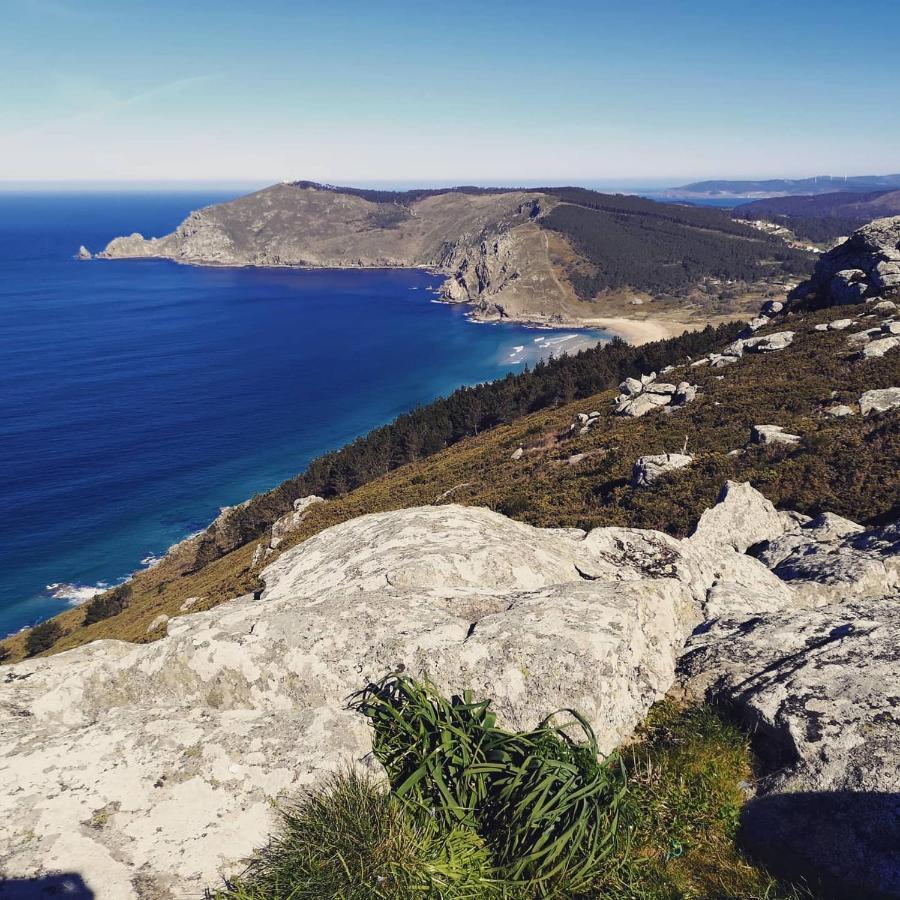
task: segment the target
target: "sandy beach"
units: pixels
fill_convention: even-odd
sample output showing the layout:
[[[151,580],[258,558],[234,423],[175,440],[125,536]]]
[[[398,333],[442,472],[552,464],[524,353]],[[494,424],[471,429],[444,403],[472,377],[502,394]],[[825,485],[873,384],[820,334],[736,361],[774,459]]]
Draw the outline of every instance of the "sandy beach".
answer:
[[[638,320],[619,317],[612,318],[593,318],[580,320],[580,327],[597,328],[611,332],[629,343],[637,346],[649,342],[679,335],[687,330],[702,327],[697,324],[663,320]]]

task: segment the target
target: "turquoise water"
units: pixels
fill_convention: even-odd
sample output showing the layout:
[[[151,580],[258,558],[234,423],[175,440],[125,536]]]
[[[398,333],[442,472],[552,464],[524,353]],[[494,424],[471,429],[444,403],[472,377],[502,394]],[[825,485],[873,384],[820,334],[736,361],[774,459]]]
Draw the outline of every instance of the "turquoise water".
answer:
[[[191,210],[225,198],[221,195],[0,195],[0,509],[0,636],[52,615],[86,595],[82,588],[117,582],[185,536],[205,526],[223,505],[234,504],[301,471],[312,458],[460,385],[494,379],[537,359],[549,341],[559,350],[577,339],[576,333],[538,331],[514,325],[480,325],[467,321],[464,308],[432,303],[439,277],[416,271],[318,271],[194,268],[161,261],[76,261],[72,256],[82,242],[97,251],[113,236],[137,230],[151,236],[168,232]]]

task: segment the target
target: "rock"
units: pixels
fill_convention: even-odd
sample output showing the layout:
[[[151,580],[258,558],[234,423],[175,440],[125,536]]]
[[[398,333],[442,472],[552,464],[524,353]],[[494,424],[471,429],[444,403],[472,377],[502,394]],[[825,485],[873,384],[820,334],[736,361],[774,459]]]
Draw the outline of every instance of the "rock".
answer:
[[[652,485],[662,476],[670,472],[689,466],[693,461],[693,456],[678,453],[668,454],[641,456],[635,463],[632,470],[631,482],[633,487],[646,487]]]
[[[855,324],[854,319],[845,318],[843,319],[839,319],[829,323],[829,330],[837,331],[841,331]]]
[[[882,324],[881,329],[882,333],[890,335],[900,335],[900,322],[894,321],[890,321]]]
[[[700,604],[718,577],[725,591],[749,566],[776,580],[759,562],[731,551],[632,529],[536,529],[483,509],[445,505],[369,515],[331,528],[286,551],[261,574],[267,586],[259,601],[248,595],[168,622],[168,636],[150,644],[98,641],[58,655],[4,667],[0,695],[0,822],[0,848],[6,877],[30,877],[46,871],[79,872],[97,900],[129,900],[149,896],[194,896],[244,867],[242,860],[265,841],[275,822],[271,800],[289,795],[370,751],[371,733],[362,717],[345,709],[347,695],[398,665],[414,675],[430,675],[445,692],[470,688],[479,696],[491,697],[502,724],[529,728],[551,711],[570,705],[588,716],[604,753],[623,741],[673,682],[677,655],[701,617]],[[102,809],[103,827],[84,827]]]
[[[677,405],[683,405],[693,401],[696,398],[698,389],[695,385],[692,385],[685,381],[681,381],[677,387],[673,399],[673,403]]]
[[[760,328],[770,323],[771,320],[768,316],[762,315],[752,319],[748,322],[746,327],[751,333],[756,331]]]
[[[812,517],[792,510],[779,510],[778,513],[785,525],[786,530],[793,530],[805,524],[810,521]]]
[[[837,272],[833,277],[829,286],[834,304],[848,304],[857,303],[864,298],[869,288],[868,280],[864,271],[857,269],[848,269]]]
[[[520,445],[511,455],[511,460],[517,461],[521,459],[524,454],[524,450]],[[583,433],[586,429],[582,429]]]
[[[850,406],[842,404],[838,404],[825,409],[825,414],[833,418],[845,417],[855,414],[855,410]]]
[[[653,410],[667,404],[671,399],[669,395],[652,393],[645,392],[639,395],[627,404],[622,413],[631,417],[640,417]]]
[[[590,429],[588,425],[586,425],[579,429],[579,435],[584,435],[588,433],[589,433]]]
[[[900,347],[900,336],[891,336],[873,340],[862,347],[858,354],[860,358],[869,359],[882,357],[889,351]]]
[[[764,303],[761,308],[761,314],[765,316],[772,316],[783,311],[784,305],[781,301],[769,300]]]
[[[314,495],[296,499],[293,504],[293,511],[273,522],[269,546],[276,550],[288,535],[297,530],[313,505],[325,502],[324,498]]]
[[[825,332],[829,330],[829,323],[819,323],[814,326],[814,330],[820,332]]]
[[[720,368],[737,362],[740,357],[736,355],[725,353],[727,354],[711,354],[709,357],[709,363],[712,368]]]
[[[800,605],[813,606],[850,599],[878,599],[900,592],[900,527],[893,525],[866,531],[856,524],[838,516],[827,515],[817,517],[796,531],[789,532],[774,541],[759,554],[759,559],[781,579],[790,584]]]
[[[658,382],[653,382],[645,388],[645,392],[656,394],[674,394],[676,389],[676,385],[670,383]]]
[[[892,312],[898,309],[896,302],[888,300],[880,300],[871,307],[876,311],[883,312]]]
[[[720,493],[716,505],[703,513],[689,540],[694,543],[715,547],[729,547],[742,554],[749,547],[763,541],[770,541],[784,533],[786,526],[782,518],[771,502],[749,484],[728,481]]]
[[[762,425],[754,425],[751,430],[751,443],[764,445],[780,443],[787,444],[796,444],[801,441],[801,437],[787,432],[780,426],[768,424]]]
[[[641,384],[645,387],[655,381],[657,376],[655,372],[651,372],[651,373],[640,376],[640,380]]]
[[[821,256],[810,279],[797,287],[788,298],[792,302],[801,301],[814,308],[860,302],[868,297],[882,297],[897,291],[900,286],[900,217],[889,217],[876,220],[855,231],[847,240]]]
[[[251,569],[257,569],[262,564],[266,557],[268,552],[271,548],[264,543],[259,543],[255,549],[251,561]]]
[[[690,368],[696,368],[710,364],[711,360],[709,357],[705,357],[694,361],[690,363]]]
[[[76,256],[80,260],[90,260],[93,258],[91,252],[83,245],[81,245],[78,250]]]
[[[190,597],[185,599],[179,607],[180,611],[184,612],[190,610],[198,602],[203,598],[200,597]]]
[[[147,633],[149,634],[165,627],[171,618],[165,614],[160,614],[154,618],[147,628]]]
[[[847,339],[848,343],[855,346],[862,345],[868,342],[874,337],[882,334],[881,327],[874,327],[848,335]]]
[[[741,341],[744,351],[753,353],[778,351],[786,348],[792,343],[794,336],[794,332],[790,331],[785,331],[762,336],[745,339]]]
[[[863,527],[843,517],[830,513],[823,513],[813,518],[807,517],[805,521],[789,525],[784,534],[766,543],[756,555],[767,567],[774,568],[794,553],[816,542],[837,541],[849,535],[860,533],[864,531]]]
[[[872,413],[879,414],[900,406],[900,387],[889,387],[889,388],[870,390],[863,393],[859,401],[860,411],[864,417]]]
[[[708,630],[691,638],[680,664],[680,679],[689,696],[722,704],[735,711],[750,729],[764,766],[755,797],[742,813],[741,838],[749,850],[776,873],[826,881],[834,897],[900,897],[900,755],[897,750],[900,661],[896,651],[900,630],[900,603],[896,597],[873,602],[843,601],[812,610],[785,608],[735,622],[715,621]]]
[[[618,386],[621,393],[627,396],[635,396],[643,390],[643,383],[637,379],[628,377]]]
[[[588,454],[584,453],[572,454],[574,455],[569,456],[567,461],[570,466],[576,465],[580,462],[587,457]]]
[[[576,416],[577,420],[582,423],[586,423],[590,417],[584,413],[577,413]]]

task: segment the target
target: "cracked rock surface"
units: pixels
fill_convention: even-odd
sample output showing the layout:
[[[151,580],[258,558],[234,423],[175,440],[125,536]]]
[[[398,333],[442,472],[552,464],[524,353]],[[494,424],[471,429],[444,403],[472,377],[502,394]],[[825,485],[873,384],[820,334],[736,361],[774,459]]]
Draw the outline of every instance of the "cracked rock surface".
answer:
[[[627,739],[652,705],[680,679],[683,691],[736,706],[757,729],[765,757],[776,762],[752,808],[763,810],[790,791],[881,795],[900,786],[897,749],[898,526],[868,530],[837,516],[806,517],[778,510],[749,485],[729,482],[688,539],[632,528],[537,529],[484,509],[445,505],[368,515],[325,530],[286,552],[262,572],[266,590],[166,622],[167,637],[145,646],[107,640],[0,669],[0,877],[33,877],[56,872],[78,872],[98,900],[194,897],[242,869],[242,861],[266,840],[274,824],[273,804],[346,762],[370,766],[371,735],[364,718],[345,709],[349,695],[392,669],[430,676],[445,693],[469,688],[492,701],[503,725],[525,729],[561,707],[575,707],[589,719],[605,753]],[[859,859],[870,852],[871,872],[888,872],[858,833],[845,839]],[[822,591],[815,606],[804,593]]]
[[[469,689],[492,698],[503,723],[528,728],[559,707],[572,706],[587,714],[606,752],[628,737],[650,707],[672,685],[678,651],[702,615],[700,606],[720,568],[718,550],[683,552],[677,540],[651,532],[541,530],[486,510],[443,505],[367,516],[324,531],[287,552],[262,573],[267,587],[259,601],[249,596],[167,622],[168,636],[148,646],[102,640],[62,654],[3,668],[0,698],[0,872],[13,876],[77,870],[98,898],[193,896],[241,868],[241,860],[264,842],[274,822],[271,801],[307,785],[343,762],[361,760],[371,748],[366,721],[345,709],[348,695],[395,667],[430,676],[445,690]]]

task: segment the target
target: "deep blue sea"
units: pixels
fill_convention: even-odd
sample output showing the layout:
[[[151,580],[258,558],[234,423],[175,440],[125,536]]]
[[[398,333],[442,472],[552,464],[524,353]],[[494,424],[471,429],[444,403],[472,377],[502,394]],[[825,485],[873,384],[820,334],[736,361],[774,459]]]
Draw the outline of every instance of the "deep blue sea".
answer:
[[[464,308],[432,303],[439,277],[414,271],[320,271],[194,268],[161,261],[78,261],[72,257],[82,243],[95,252],[115,235],[136,231],[155,236],[171,231],[191,210],[230,197],[224,194],[5,194],[0,199],[0,636],[61,611],[86,587],[114,584],[182,538],[208,524],[222,506],[239,502],[301,471],[312,458],[458,386],[493,379],[535,360],[550,341],[560,350],[580,339],[576,333],[539,331],[513,325],[479,325],[466,320]]]

